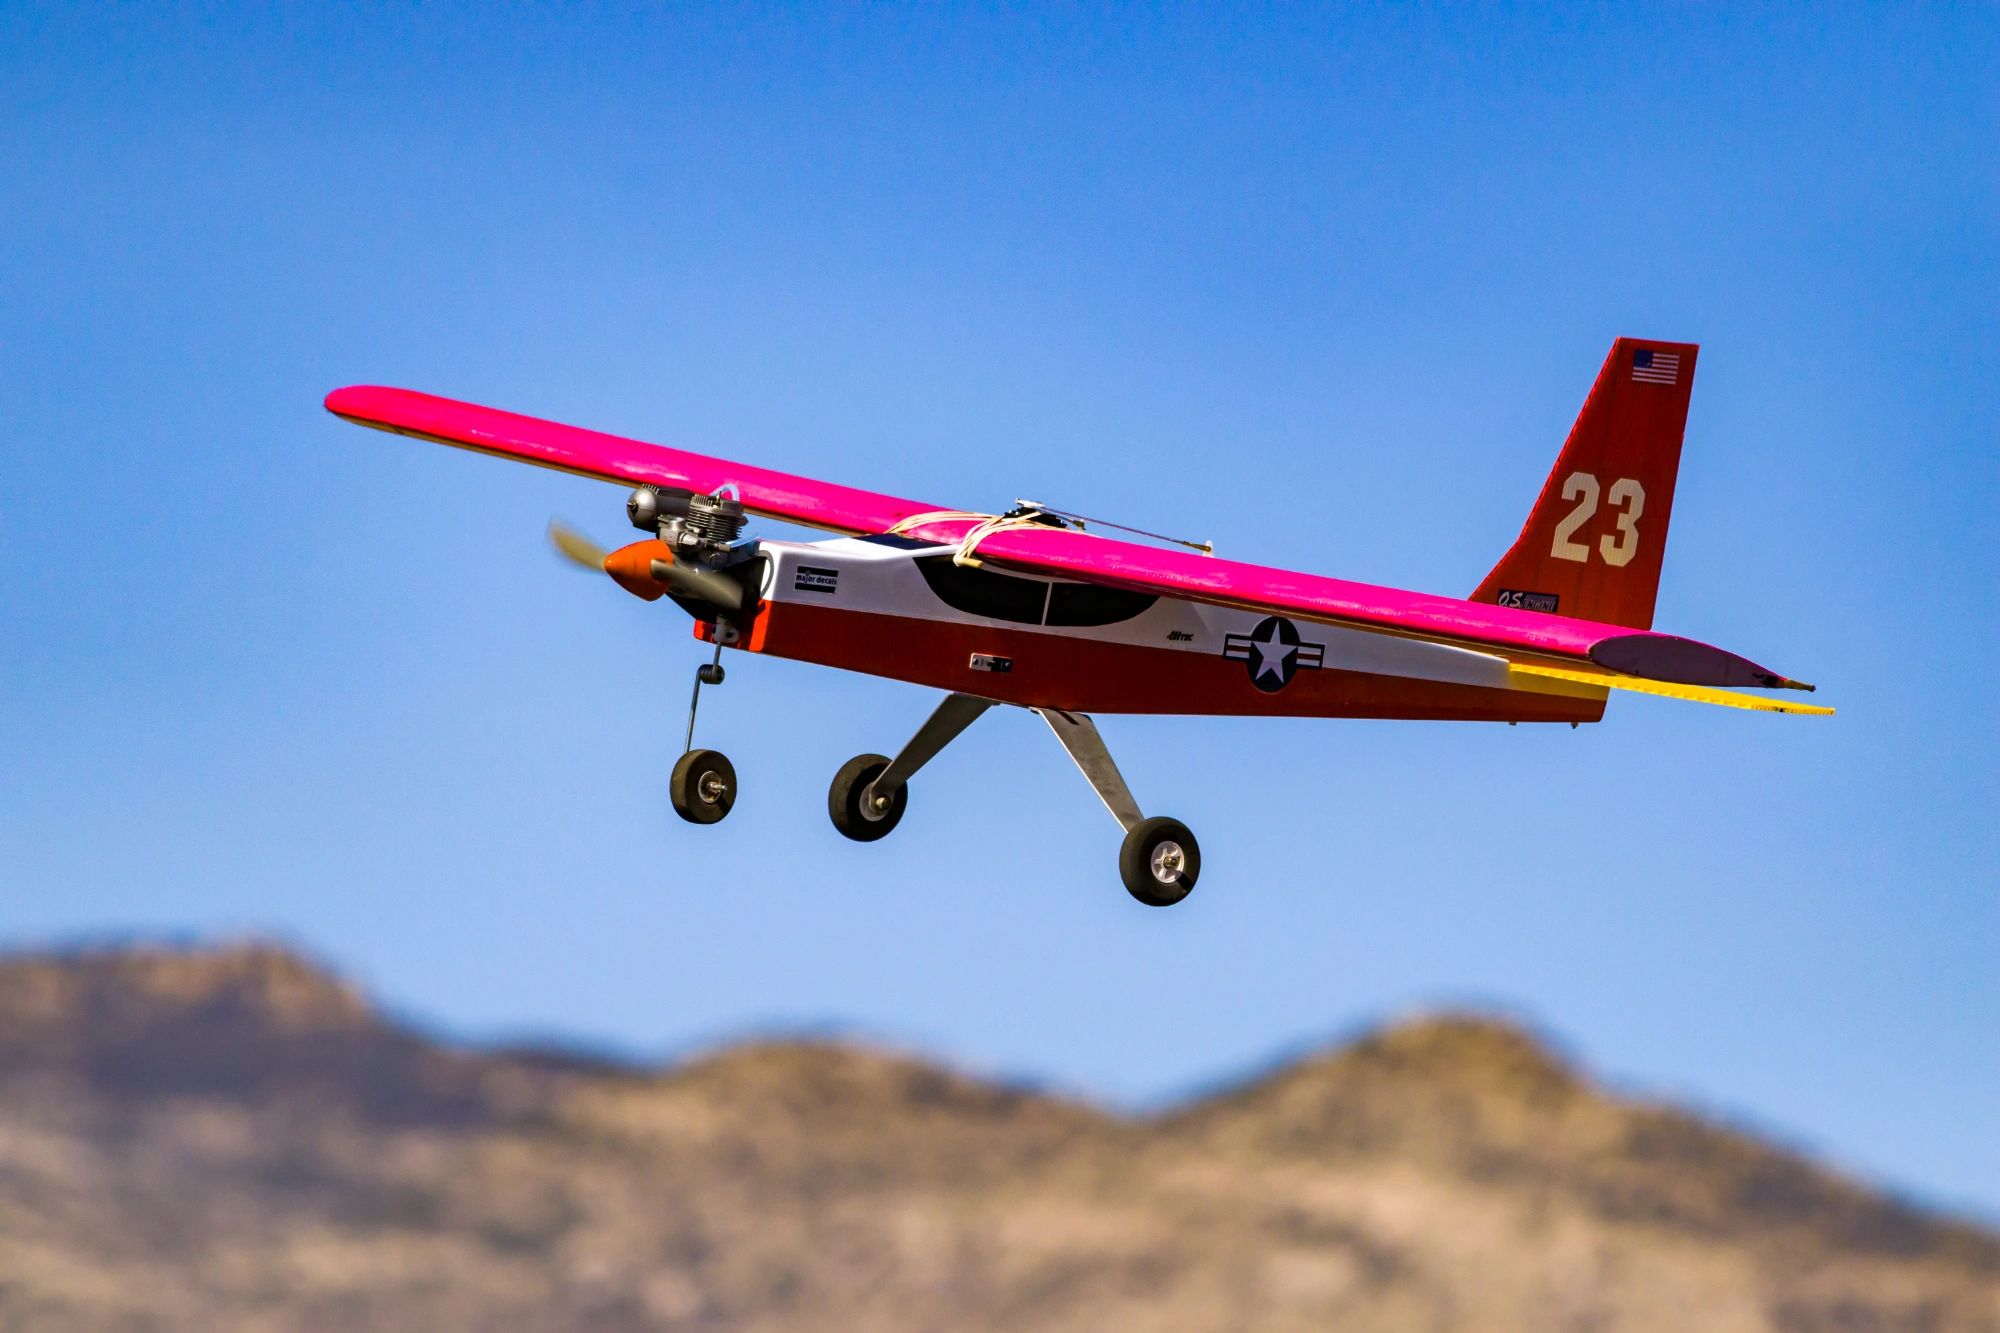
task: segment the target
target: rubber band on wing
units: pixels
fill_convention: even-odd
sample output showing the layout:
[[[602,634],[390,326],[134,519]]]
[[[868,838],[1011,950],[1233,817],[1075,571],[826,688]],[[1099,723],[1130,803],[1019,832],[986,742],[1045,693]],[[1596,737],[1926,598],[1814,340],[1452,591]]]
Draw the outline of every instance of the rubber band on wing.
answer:
[[[1800,704],[1711,687],[1680,684],[1612,673],[1516,663],[1509,663],[1511,672],[1755,711],[1807,715],[1833,715],[1835,708]]]

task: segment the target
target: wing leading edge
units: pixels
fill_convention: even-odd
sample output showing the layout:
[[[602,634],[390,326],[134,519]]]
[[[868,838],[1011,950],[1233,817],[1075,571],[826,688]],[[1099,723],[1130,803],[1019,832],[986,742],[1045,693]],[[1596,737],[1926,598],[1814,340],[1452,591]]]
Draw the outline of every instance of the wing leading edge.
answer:
[[[811,479],[413,391],[375,386],[352,386],[333,391],[324,402],[328,411],[356,424],[626,485],[651,484],[711,493],[726,485],[736,485],[746,509],[759,515],[848,535],[872,535],[939,509],[933,505]]]

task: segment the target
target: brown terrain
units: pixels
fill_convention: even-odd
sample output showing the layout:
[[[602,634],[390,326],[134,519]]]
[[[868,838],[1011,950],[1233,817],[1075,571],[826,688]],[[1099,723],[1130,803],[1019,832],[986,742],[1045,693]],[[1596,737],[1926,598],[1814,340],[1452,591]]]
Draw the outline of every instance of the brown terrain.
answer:
[[[1887,1200],[1785,1151],[1678,1111],[1605,1093],[1518,1029],[1473,1018],[1438,1018],[1398,1025],[1167,1114],[1135,1119],[1065,1098],[982,1083],[913,1059],[832,1043],[755,1043],[658,1073],[540,1052],[452,1050],[380,1017],[354,991],[285,950],[249,946],[214,950],[132,949],[0,959],[0,1328],[13,1329],[1665,1329],[2000,1329],[2000,1236]]]

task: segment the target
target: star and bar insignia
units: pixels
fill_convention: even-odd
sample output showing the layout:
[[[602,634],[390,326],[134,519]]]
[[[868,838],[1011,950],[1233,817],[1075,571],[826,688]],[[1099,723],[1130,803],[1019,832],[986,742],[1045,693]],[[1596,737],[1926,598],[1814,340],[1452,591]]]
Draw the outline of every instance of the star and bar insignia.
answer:
[[[1323,666],[1325,644],[1302,642],[1297,629],[1289,619],[1273,616],[1263,619],[1250,634],[1226,634],[1223,652],[1225,658],[1244,661],[1252,684],[1259,690],[1268,693],[1283,690],[1300,668],[1318,670]]]

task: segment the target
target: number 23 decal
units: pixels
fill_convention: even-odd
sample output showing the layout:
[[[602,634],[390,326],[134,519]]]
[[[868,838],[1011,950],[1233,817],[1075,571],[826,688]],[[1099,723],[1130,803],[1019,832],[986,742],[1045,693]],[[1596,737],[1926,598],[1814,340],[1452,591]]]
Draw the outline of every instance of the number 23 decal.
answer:
[[[1638,522],[1644,509],[1645,493],[1639,482],[1628,477],[1613,481],[1608,493],[1608,503],[1616,510],[1617,531],[1599,538],[1599,553],[1605,562],[1615,567],[1626,566],[1637,552],[1639,543]],[[1588,561],[1590,548],[1572,539],[1574,535],[1595,513],[1600,500],[1600,484],[1594,475],[1577,471],[1564,479],[1561,492],[1563,499],[1577,501],[1575,507],[1555,528],[1551,554],[1553,558],[1583,563]]]

